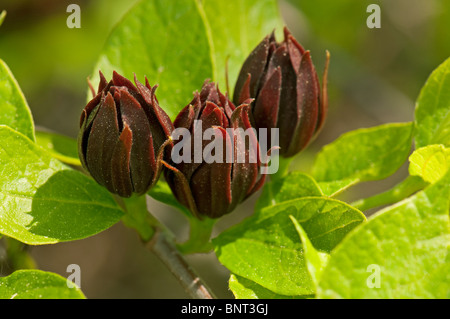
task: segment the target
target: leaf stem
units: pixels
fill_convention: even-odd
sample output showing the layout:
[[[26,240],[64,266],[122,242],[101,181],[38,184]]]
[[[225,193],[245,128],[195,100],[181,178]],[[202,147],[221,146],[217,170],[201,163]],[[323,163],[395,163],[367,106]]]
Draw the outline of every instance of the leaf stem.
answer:
[[[415,176],[408,176],[407,178],[389,190],[379,194],[353,202],[350,205],[362,211],[366,211],[367,210],[385,205],[393,204],[404,199],[421,190],[428,185],[428,184],[419,177]]]
[[[213,247],[210,241],[211,234],[214,226],[217,220],[215,219],[205,218],[204,220],[200,220],[194,217],[189,219],[190,225],[190,232],[189,239],[185,242],[177,245],[178,249],[184,254],[203,253],[207,253],[212,251]]]
[[[292,162],[294,158],[293,157],[289,158],[285,158],[281,156],[277,156],[279,157],[273,160],[279,161],[278,162],[278,171],[274,174],[270,175],[270,178],[273,180],[282,178],[289,173],[289,169]]]
[[[150,240],[154,234],[156,227],[161,227],[161,225],[157,219],[152,215],[148,212],[146,202],[146,196],[134,196],[130,198],[120,198],[119,204],[123,207],[126,213],[122,218],[122,221],[127,227],[135,229],[137,231],[143,242],[146,242]]]
[[[37,268],[36,263],[32,257],[29,252],[29,246],[18,241],[18,240],[5,236],[1,239],[4,241],[6,253],[6,257],[4,261],[0,260],[0,262],[4,263],[9,273],[22,269],[33,269]],[[0,271],[4,266],[0,264]]]

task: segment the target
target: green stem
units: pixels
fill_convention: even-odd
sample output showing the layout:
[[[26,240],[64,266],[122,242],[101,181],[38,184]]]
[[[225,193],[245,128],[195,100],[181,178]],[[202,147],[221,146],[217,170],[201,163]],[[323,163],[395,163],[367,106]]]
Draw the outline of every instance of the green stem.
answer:
[[[122,218],[122,222],[128,227],[135,229],[138,233],[143,241],[146,242],[150,240],[153,236],[157,227],[161,227],[161,225],[157,219],[152,215],[148,212],[147,207],[146,200],[146,196],[134,196],[130,198],[118,198],[118,202],[120,203],[126,212],[126,213]]]
[[[389,190],[379,194],[363,199],[353,202],[351,205],[359,210],[364,211],[385,205],[393,204],[398,202],[404,199],[421,190],[428,185],[428,184],[419,177],[415,176],[408,176],[407,178]]]
[[[216,219],[212,219],[206,218],[203,220],[199,220],[196,218],[189,218],[190,226],[190,232],[189,239],[185,242],[177,245],[178,249],[184,254],[202,253],[206,253],[210,252],[213,248],[210,239],[212,231],[216,221]]]
[[[29,246],[9,237],[5,236],[4,235],[3,240],[5,244],[6,252],[6,258],[5,262],[6,266],[5,268],[12,272],[16,270],[25,269],[33,269],[37,268],[36,263],[32,257],[29,252]]]
[[[270,175],[270,178],[273,180],[282,178],[289,173],[289,169],[293,159],[295,159],[293,157],[289,158],[285,158],[281,156],[272,160],[278,161],[278,171],[274,174]]]

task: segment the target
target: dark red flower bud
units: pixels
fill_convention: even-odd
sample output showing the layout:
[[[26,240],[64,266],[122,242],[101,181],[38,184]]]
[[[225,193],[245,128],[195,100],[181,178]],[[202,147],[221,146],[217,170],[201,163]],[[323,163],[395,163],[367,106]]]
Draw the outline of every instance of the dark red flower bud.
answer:
[[[173,147],[172,160],[165,172],[166,179],[176,198],[198,218],[205,216],[212,218],[217,218],[233,211],[235,207],[259,189],[264,182],[265,175],[261,175],[260,169],[262,165],[259,156],[259,146],[255,131],[250,122],[250,100],[237,107],[224,95],[220,91],[214,83],[206,81],[200,93],[196,92],[191,103],[182,110],[174,122],[175,132],[183,128],[188,137],[178,140]],[[177,161],[174,156],[176,150],[182,150],[184,156],[189,148],[190,152],[183,161]],[[176,133],[172,136],[176,141]]]
[[[87,104],[82,113],[80,121],[81,130],[78,138],[79,156],[83,166],[99,184],[103,185],[111,192],[124,197],[129,197],[134,193],[140,195],[146,193],[157,181],[161,171],[161,161],[165,146],[171,143],[169,138],[173,129],[173,125],[166,113],[160,108],[155,93],[157,86],[151,87],[146,79],[145,86],[135,78],[136,87],[132,82],[115,72],[113,74],[113,79],[108,83],[100,71],[100,82],[97,95],[91,86],[92,93],[95,97]]]
[[[305,50],[294,38],[286,27],[284,31],[285,38],[283,42],[276,43],[274,33],[270,34],[257,46],[244,63],[239,75],[234,92],[234,100],[237,105],[250,98],[255,98],[252,108],[253,117],[257,128],[279,128],[280,154],[285,157],[293,156],[305,148],[320,130],[324,122],[328,108],[327,87],[327,73],[329,61],[329,55],[327,51],[327,60],[321,89],[316,71],[311,59],[310,52]]]

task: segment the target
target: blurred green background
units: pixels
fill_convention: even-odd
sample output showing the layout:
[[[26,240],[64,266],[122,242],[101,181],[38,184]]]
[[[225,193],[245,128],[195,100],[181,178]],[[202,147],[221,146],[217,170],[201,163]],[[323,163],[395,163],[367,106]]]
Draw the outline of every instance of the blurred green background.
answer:
[[[329,77],[330,109],[325,128],[315,142],[295,160],[291,168],[307,172],[318,150],[346,131],[391,122],[413,121],[415,101],[422,86],[431,72],[450,55],[450,0],[387,0],[383,1],[327,0],[280,0],[280,9],[287,25],[301,44],[310,51],[319,73],[323,70],[326,48],[331,52],[331,64]],[[37,125],[76,138],[78,131],[79,116],[86,102],[87,81],[110,30],[136,1],[102,0],[0,0],[0,10],[7,10],[8,14],[0,30],[0,56],[10,67],[25,94]],[[40,269],[56,272],[66,277],[66,266],[75,263],[81,266],[81,288],[88,298],[187,298],[186,294],[159,260],[143,248],[134,232],[119,224],[104,232],[88,239],[69,243],[29,248]],[[218,263],[214,254],[188,256],[194,267],[220,298],[232,298],[227,286],[229,272]],[[187,223],[181,215],[162,204],[149,200],[150,209],[182,239],[188,234]],[[400,180],[407,173],[404,166],[398,173],[384,181],[363,184],[342,199],[349,200],[379,192]],[[217,225],[216,233],[250,215],[257,194],[230,215],[223,218]],[[373,2],[381,6],[381,29],[370,29],[366,26],[367,6]],[[71,2],[81,6],[81,29],[68,29],[66,8]],[[7,272],[8,265],[1,264],[0,274]],[[5,254],[0,244],[0,263]]]

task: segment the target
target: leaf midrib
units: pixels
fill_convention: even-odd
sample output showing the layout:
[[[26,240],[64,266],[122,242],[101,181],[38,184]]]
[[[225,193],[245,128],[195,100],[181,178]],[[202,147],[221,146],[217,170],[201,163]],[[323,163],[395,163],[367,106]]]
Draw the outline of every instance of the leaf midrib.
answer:
[[[87,205],[87,206],[91,205],[99,206],[105,208],[116,210],[120,210],[118,207],[106,205],[96,202],[88,202],[72,200],[68,200],[62,199],[33,197],[32,195],[16,193],[7,192],[3,191],[0,190],[0,194],[11,197],[16,198],[20,198],[29,200],[34,201],[42,201],[55,202],[59,203],[68,204]]]
[[[210,49],[210,58],[212,67],[213,81],[217,81],[217,68],[216,55],[214,42],[213,38],[212,31],[207,15],[205,11],[202,3],[201,0],[194,0],[198,11],[205,28],[206,32],[206,36]]]

